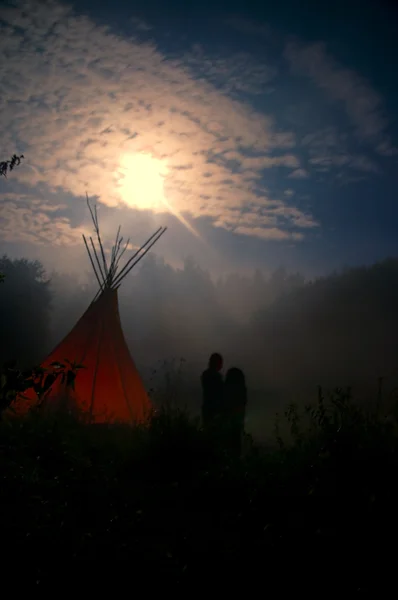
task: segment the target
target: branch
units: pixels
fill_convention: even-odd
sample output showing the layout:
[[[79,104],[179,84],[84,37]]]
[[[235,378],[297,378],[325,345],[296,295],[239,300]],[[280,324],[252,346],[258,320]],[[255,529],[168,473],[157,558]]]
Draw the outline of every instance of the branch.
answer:
[[[6,179],[7,175],[7,172],[11,172],[14,168],[20,164],[22,159],[24,158],[24,155],[22,155],[18,156],[14,154],[11,158],[11,160],[5,161],[1,161],[0,164],[0,175],[5,177]]]

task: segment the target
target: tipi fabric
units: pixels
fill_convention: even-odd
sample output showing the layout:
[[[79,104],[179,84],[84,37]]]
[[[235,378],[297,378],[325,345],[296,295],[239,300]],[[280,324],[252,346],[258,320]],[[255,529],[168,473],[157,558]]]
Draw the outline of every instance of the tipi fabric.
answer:
[[[99,285],[99,289],[95,299],[72,330],[40,366],[50,373],[55,370],[54,363],[65,364],[66,360],[78,366],[73,388],[66,386],[59,376],[43,397],[39,400],[33,388],[18,396],[12,407],[15,413],[24,413],[40,402],[40,408],[50,408],[66,402],[68,408],[87,415],[90,422],[142,422],[150,415],[151,404],[129,351],[123,335],[119,313],[117,291],[122,281],[134,267],[148,252],[164,233],[166,228],[161,227],[131,256],[123,267],[119,269],[119,262],[129,245],[129,238],[123,247],[119,227],[111,254],[111,259],[108,266],[100,234],[96,206],[92,210],[87,196],[87,202],[93,222],[98,244],[98,251],[91,236],[90,238],[91,250],[84,234],[83,238],[91,264]]]
[[[65,388],[58,378],[45,399],[45,405],[50,406],[67,393],[69,406],[75,405],[78,410],[84,412],[89,418],[89,422],[143,422],[148,416],[151,404],[133,360],[129,352],[122,330],[118,306],[117,290],[108,289],[90,306],[71,331],[42,364],[42,368],[52,370],[51,364],[55,362],[64,363],[66,359],[77,364],[82,364],[83,368],[77,370],[74,388]],[[34,406],[38,401],[35,391],[31,389],[25,392],[26,399],[19,398],[14,407],[17,413],[25,412]]]

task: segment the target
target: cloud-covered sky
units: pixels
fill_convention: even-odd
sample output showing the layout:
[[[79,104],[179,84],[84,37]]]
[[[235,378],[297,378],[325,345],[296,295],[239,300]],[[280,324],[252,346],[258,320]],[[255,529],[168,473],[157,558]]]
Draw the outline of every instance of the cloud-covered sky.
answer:
[[[398,139],[395,119],[398,93],[391,80],[396,74],[388,69],[388,56],[397,50],[386,4],[373,19],[373,39],[366,35],[366,10],[342,13],[344,21],[329,21],[329,30],[324,25],[324,17],[292,20],[293,3],[283,2],[285,12],[261,13],[219,5],[202,3],[200,13],[157,8],[130,3],[42,2],[27,0],[0,5],[0,160],[23,152],[25,159],[0,186],[0,251],[12,254],[24,253],[52,261],[81,256],[81,234],[90,228],[85,193],[98,199],[105,236],[112,236],[118,223],[140,243],[162,222],[169,226],[168,237],[161,241],[164,258],[177,262],[190,254],[214,268],[286,265],[308,271],[375,260],[396,252]],[[384,42],[384,51],[371,49]]]

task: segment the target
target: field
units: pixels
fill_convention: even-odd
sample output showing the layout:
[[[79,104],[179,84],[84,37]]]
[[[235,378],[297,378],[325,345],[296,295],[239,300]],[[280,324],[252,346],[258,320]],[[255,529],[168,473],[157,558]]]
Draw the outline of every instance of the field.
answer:
[[[150,571],[162,585],[188,585],[221,583],[225,588],[243,581],[277,586],[277,591],[335,591],[356,593],[384,586],[387,575],[380,579],[374,562],[395,546],[397,497],[395,481],[398,464],[398,423],[393,411],[387,417],[374,410],[362,411],[346,392],[339,390],[328,401],[319,393],[318,403],[300,412],[291,405],[275,424],[275,444],[267,448],[257,447],[249,437],[245,439],[243,455],[239,460],[231,458],[219,437],[206,435],[184,411],[160,409],[147,427],[87,426],[66,415],[51,416],[34,413],[22,420],[4,419],[0,425],[0,525],[2,545],[7,551],[7,564],[24,565],[24,583],[43,588],[68,569],[67,580],[106,581],[132,581]],[[284,424],[290,431],[287,443],[278,434]]]

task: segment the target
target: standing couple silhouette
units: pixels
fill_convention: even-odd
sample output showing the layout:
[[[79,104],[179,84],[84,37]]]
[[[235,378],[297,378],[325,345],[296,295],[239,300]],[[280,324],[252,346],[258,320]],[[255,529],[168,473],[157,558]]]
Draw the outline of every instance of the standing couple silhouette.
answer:
[[[224,382],[221,372],[223,365],[223,357],[218,353],[214,353],[210,356],[208,367],[201,375],[202,393],[202,418],[203,428],[207,431],[212,431],[222,438],[231,453],[240,456],[244,427],[245,412],[247,403],[247,392],[244,374],[241,369],[234,367],[228,370]]]

